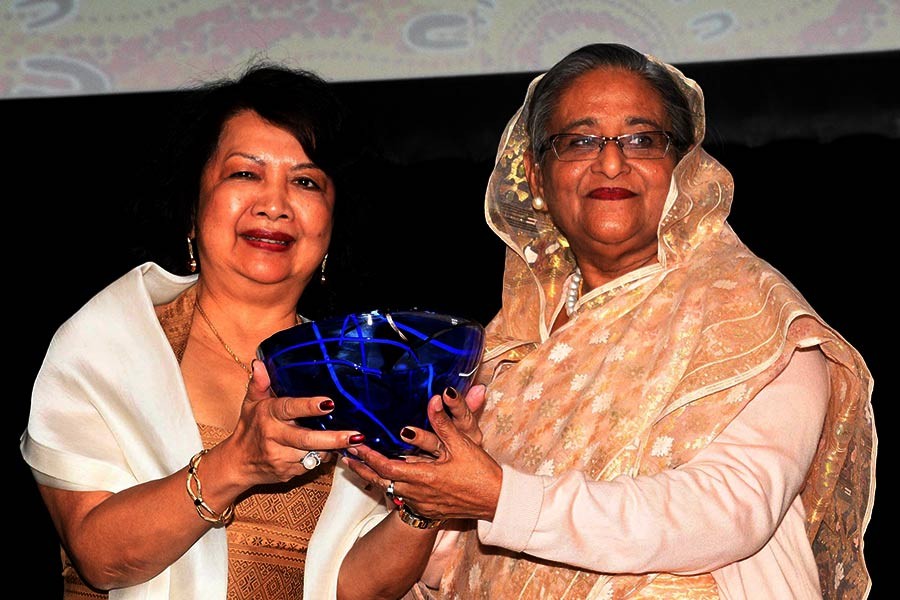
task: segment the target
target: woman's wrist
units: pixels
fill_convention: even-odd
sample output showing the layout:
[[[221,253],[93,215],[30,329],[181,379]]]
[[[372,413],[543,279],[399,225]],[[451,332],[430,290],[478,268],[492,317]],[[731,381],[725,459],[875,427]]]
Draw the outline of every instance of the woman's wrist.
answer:
[[[202,482],[200,476],[200,465],[204,457],[210,450],[203,449],[191,457],[188,463],[186,485],[187,493],[196,510],[198,516],[215,527],[224,527],[230,524],[234,517],[235,504],[232,502],[219,512],[209,505],[204,497]]]
[[[416,512],[406,503],[405,499],[394,493],[394,483],[392,480],[385,492],[387,499],[393,504],[397,511],[400,520],[405,524],[413,528],[426,530],[438,528],[444,521],[444,519],[432,519],[421,515]]]
[[[434,529],[442,525],[446,521],[443,519],[433,519],[417,514],[408,504],[404,503],[397,507],[397,510],[400,520],[407,525],[413,528],[427,530]]]
[[[233,518],[235,502],[241,492],[250,486],[236,480],[237,471],[229,466],[234,463],[226,439],[218,444],[200,451],[188,458],[186,483],[186,494],[200,517],[217,527],[229,525]]]

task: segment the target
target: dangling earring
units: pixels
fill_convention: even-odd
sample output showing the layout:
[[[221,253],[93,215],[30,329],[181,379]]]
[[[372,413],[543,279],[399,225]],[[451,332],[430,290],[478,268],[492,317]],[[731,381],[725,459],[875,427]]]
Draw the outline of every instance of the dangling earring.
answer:
[[[322,261],[320,269],[320,282],[323,286],[327,283],[326,274],[325,276],[326,265],[328,254],[326,253]]]
[[[543,198],[539,196],[532,196],[532,205],[533,209],[537,212],[542,212],[546,210],[546,204]]]
[[[188,267],[191,274],[196,273],[198,264],[195,258],[193,251],[193,242],[192,238],[188,236],[187,239],[188,252],[189,256]]]

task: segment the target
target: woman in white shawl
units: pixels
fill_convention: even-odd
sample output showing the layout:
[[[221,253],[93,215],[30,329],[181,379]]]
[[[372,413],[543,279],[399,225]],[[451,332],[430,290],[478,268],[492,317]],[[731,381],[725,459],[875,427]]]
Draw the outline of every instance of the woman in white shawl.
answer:
[[[365,441],[355,431],[314,431],[297,425],[295,418],[328,413],[334,406],[328,398],[280,398],[272,396],[265,367],[253,358],[260,341],[299,322],[298,302],[314,307],[330,243],[340,244],[333,222],[348,198],[335,199],[350,151],[359,146],[333,90],[315,74],[259,63],[237,79],[214,82],[190,94],[196,103],[176,133],[182,151],[172,156],[172,196],[161,199],[171,205],[174,227],[152,230],[161,237],[175,235],[183,254],[181,276],[150,261],[137,267],[97,294],[56,332],[34,385],[31,412],[21,445],[62,542],[64,598],[153,599],[292,599],[317,596],[305,590],[320,580],[338,581],[321,563],[310,570],[306,548],[332,484],[334,462],[329,451]],[[402,575],[422,566],[434,538],[392,519],[381,521],[380,493],[374,500],[359,489],[357,499],[374,508],[376,518],[361,521],[352,534],[372,530],[350,555],[340,579],[343,599],[398,595],[413,583]]]

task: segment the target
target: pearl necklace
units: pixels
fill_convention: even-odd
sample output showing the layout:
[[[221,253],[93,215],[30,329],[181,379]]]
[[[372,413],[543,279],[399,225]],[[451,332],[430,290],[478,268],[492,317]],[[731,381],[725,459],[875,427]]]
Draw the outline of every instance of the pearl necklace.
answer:
[[[576,266],[569,283],[566,298],[566,309],[567,315],[571,317],[575,311],[575,306],[579,298],[580,294],[582,278],[582,273],[579,267]]]

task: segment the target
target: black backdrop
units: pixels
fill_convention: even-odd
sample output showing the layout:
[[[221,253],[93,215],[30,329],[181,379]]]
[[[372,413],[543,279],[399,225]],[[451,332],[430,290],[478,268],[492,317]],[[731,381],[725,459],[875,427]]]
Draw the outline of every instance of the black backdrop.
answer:
[[[900,191],[900,101],[889,83],[900,70],[900,52],[680,65],[705,90],[709,127],[706,149],[732,171],[736,184],[731,224],[753,250],[789,276],[823,317],[861,351],[875,377],[874,406],[883,441],[878,462],[882,478],[893,455],[888,406],[897,389],[887,374],[886,340],[890,276],[889,227]],[[12,531],[13,577],[26,573],[35,598],[56,598],[60,590],[58,542],[16,443],[27,422],[30,388],[53,332],[83,302],[136,263],[128,249],[139,231],[125,209],[129,199],[155,185],[143,177],[141,168],[158,147],[179,96],[177,92],[0,101],[7,180],[7,272],[10,327],[9,414],[6,420],[6,462],[12,469],[10,518],[27,526]],[[460,314],[486,322],[499,307],[503,247],[483,222],[483,194],[502,129],[521,101],[533,73],[469,77],[337,84],[347,101],[363,119],[382,153],[360,172],[368,206],[368,234],[360,238],[357,253],[366,256],[365,267],[381,283],[356,290],[372,306],[414,306]],[[865,542],[875,598],[886,597],[890,498],[882,485]]]

